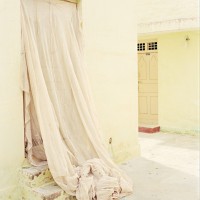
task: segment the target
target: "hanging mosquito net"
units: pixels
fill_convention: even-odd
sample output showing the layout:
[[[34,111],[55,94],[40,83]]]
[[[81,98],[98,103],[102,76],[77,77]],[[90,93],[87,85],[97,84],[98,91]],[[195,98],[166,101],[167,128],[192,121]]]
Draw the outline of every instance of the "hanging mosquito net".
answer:
[[[69,2],[58,0],[21,0],[22,46],[23,50],[22,57],[22,78],[24,94],[25,128],[26,153],[28,159],[32,165],[44,165],[48,163],[49,168],[56,183],[69,194],[75,196],[79,200],[105,200],[118,199],[131,193],[132,191],[132,185],[128,179],[112,161],[104,145],[100,136],[100,129],[95,114],[95,109],[91,98],[83,56],[82,41],[82,31],[80,26],[79,5]]]

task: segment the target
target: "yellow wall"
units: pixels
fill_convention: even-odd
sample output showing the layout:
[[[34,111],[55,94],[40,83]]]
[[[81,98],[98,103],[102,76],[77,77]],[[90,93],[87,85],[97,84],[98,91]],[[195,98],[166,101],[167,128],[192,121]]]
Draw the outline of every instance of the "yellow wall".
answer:
[[[85,39],[86,60],[88,67],[89,78],[91,83],[94,98],[98,113],[98,115],[106,143],[108,145],[109,138],[112,137],[113,141],[113,156],[118,161],[122,161],[138,154],[139,149],[137,137],[138,128],[137,109],[137,57],[136,46],[137,42],[136,23],[136,19],[134,9],[134,1],[128,0],[125,4],[123,1],[107,0],[98,1],[98,0],[89,1],[85,0],[83,6],[83,24]],[[110,146],[109,149],[112,151]]]
[[[161,130],[166,131],[174,131],[182,133],[193,133],[198,132],[199,128],[199,60],[199,31],[186,31],[184,32],[168,33],[156,35],[142,36],[139,37],[140,40],[145,39],[158,39],[158,80],[159,84],[158,85],[159,91],[158,95],[159,99],[159,125],[161,126]],[[190,41],[186,42],[185,38],[188,34]]]
[[[23,160],[24,149],[23,148],[23,128],[22,95],[20,88],[20,20],[20,0],[4,0],[0,2],[0,69],[0,139],[0,199],[7,199],[8,197],[4,196],[14,189],[17,182],[17,171],[21,164]]]

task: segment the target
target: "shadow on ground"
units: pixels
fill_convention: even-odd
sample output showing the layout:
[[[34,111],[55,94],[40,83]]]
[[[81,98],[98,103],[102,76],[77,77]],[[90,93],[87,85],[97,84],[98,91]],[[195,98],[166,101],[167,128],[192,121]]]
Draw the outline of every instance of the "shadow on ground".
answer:
[[[197,177],[172,168],[167,167],[156,162],[151,161],[141,157],[142,158],[137,158],[126,164],[122,165],[122,169],[126,171],[133,181],[134,187],[134,194],[128,197],[123,198],[123,200],[198,200],[198,179]]]

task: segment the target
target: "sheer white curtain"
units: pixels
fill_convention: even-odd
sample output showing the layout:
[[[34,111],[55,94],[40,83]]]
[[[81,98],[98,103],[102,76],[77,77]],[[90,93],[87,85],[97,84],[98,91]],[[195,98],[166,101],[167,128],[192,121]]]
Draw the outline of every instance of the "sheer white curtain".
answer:
[[[126,176],[121,172],[111,159],[100,137],[100,132],[95,115],[95,111],[91,97],[86,73],[84,67],[80,22],[79,17],[79,6],[73,3],[57,0],[21,0],[23,53],[22,64],[22,76],[24,95],[25,125],[26,148],[28,160],[34,165],[41,165],[47,162],[55,181],[61,187],[69,194],[76,196],[78,200],[104,200],[117,199],[132,192],[132,187],[130,182]]]

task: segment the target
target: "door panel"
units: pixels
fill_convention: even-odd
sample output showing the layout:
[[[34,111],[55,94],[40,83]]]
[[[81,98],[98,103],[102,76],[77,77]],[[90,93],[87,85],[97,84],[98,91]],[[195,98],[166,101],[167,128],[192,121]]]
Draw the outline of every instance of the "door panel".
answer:
[[[158,105],[157,107],[158,103],[158,97],[156,96],[151,96],[150,99],[150,106],[151,110],[150,108],[150,114],[153,115],[157,115],[158,113]]]
[[[139,100],[141,103],[139,105],[139,113],[144,114],[148,114],[148,104],[147,100],[148,100],[146,96],[142,96],[144,97],[140,96],[139,99]]]
[[[158,78],[158,66],[157,53],[153,53],[151,54],[150,55],[149,70],[149,79],[152,80],[157,80]]]
[[[156,83],[145,83],[142,81],[140,81],[139,84],[139,93],[157,93],[158,88]]]
[[[148,59],[140,54],[139,54],[138,58],[138,62],[140,63],[139,71],[138,72],[138,76],[139,80],[147,80],[148,76]]]

